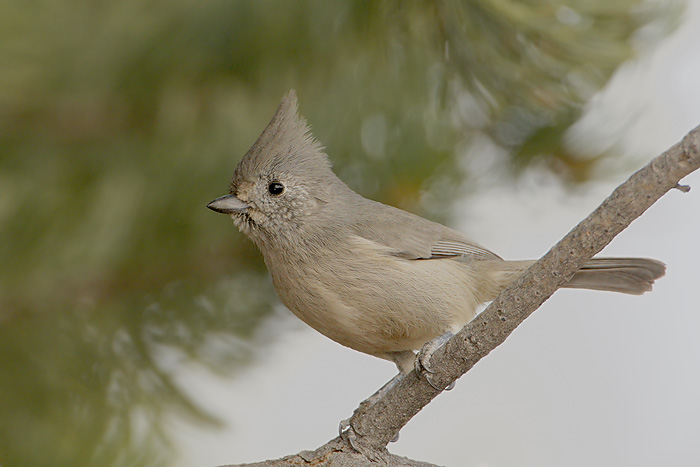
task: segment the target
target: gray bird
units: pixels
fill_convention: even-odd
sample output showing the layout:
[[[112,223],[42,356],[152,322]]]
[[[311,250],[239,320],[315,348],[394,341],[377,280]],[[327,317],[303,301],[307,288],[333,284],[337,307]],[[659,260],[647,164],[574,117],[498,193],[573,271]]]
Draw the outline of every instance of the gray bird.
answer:
[[[478,305],[492,300],[534,261],[506,261],[455,230],[404,211],[360,196],[336,176],[322,145],[314,139],[306,122],[298,113],[296,94],[291,90],[283,99],[270,123],[237,166],[230,187],[230,193],[207,204],[211,210],[230,215],[236,226],[259,247],[281,300],[296,316],[321,333],[344,346],[394,362],[403,374],[414,368],[415,351],[434,338],[456,332],[473,318]],[[594,258],[567,282],[564,287],[642,294],[665,272],[665,265],[657,260],[638,258]]]

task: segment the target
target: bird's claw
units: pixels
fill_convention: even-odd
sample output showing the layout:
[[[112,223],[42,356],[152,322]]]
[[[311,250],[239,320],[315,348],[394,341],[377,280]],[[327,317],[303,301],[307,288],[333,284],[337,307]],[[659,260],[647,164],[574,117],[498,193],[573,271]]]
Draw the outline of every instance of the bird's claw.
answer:
[[[350,422],[350,419],[346,419],[341,421],[339,426],[340,436],[342,439],[346,440],[355,451],[361,453],[371,461],[381,464],[387,464],[386,452],[366,445],[362,440],[362,435],[356,431]],[[393,442],[398,440],[398,433],[391,441]]]
[[[449,331],[426,343],[418,353],[413,365],[417,374],[423,375],[428,384],[437,391],[450,390],[454,388],[455,383],[451,382],[447,387],[438,387],[433,381],[432,375],[436,373],[430,366],[430,360],[435,351],[446,343],[454,335]]]
[[[342,438],[347,431],[352,428],[350,423],[350,419],[344,419],[339,422],[338,432],[340,437]]]
[[[363,434],[354,427],[351,422],[351,418],[339,421],[339,436],[350,444],[356,451],[364,454],[370,458],[374,457],[376,459],[381,459],[381,453],[377,453],[372,450],[362,446],[361,439]],[[369,407],[375,404],[381,399],[406,376],[400,372],[365,401],[361,402],[361,406],[365,405]],[[399,438],[399,433],[397,432],[390,442],[396,442]]]

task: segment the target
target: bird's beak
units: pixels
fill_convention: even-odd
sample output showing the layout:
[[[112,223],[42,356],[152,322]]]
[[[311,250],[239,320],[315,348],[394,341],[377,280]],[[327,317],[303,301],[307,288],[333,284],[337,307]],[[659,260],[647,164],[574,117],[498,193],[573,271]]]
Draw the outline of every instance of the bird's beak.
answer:
[[[234,195],[230,194],[218,198],[207,204],[207,207],[213,211],[225,214],[238,214],[246,212],[249,206]]]

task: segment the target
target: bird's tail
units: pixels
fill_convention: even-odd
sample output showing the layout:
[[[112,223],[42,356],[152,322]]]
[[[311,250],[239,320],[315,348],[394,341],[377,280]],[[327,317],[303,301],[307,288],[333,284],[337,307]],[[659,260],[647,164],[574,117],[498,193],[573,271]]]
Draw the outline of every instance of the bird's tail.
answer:
[[[580,269],[563,287],[618,292],[639,295],[651,290],[655,280],[665,275],[665,264],[656,260],[644,258],[593,258]]]
[[[618,292],[639,295],[651,290],[655,280],[665,275],[665,264],[656,260],[644,258],[593,258],[577,272],[561,287]],[[496,294],[488,298],[491,300],[504,288],[536,261],[504,261],[492,265],[491,271],[496,273],[492,276],[497,284]]]

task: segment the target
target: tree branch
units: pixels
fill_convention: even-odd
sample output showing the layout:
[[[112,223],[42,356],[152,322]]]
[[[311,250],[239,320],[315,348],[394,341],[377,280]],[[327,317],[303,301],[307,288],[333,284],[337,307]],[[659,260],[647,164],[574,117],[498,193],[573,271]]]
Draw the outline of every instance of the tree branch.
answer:
[[[578,270],[616,236],[668,191],[674,188],[687,192],[687,188],[677,184],[681,179],[700,167],[700,125],[686,135],[683,140],[653,160],[622,184],[594,211],[525,272],[517,281],[505,290],[480,314],[444,345],[434,353],[431,359],[431,367],[437,370],[431,377],[433,384],[444,388],[472,368],[478,361],[499,345],[535,310]],[[379,461],[392,466],[425,466],[429,465],[388,454],[386,447],[404,425],[440,392],[414,371],[401,380],[373,404],[364,401],[355,411],[350,421],[351,428],[316,451],[303,453],[274,461],[248,465],[252,467],[318,465],[358,466],[371,465],[371,461]]]

